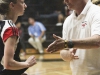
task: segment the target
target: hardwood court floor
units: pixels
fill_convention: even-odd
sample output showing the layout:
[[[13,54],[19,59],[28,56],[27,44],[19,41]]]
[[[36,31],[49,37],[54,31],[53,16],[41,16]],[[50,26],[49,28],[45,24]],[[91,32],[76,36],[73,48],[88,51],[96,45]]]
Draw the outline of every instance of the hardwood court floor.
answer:
[[[38,63],[37,61],[37,64],[27,70],[27,73],[31,75],[71,75],[71,71],[68,64],[65,62],[61,61],[57,61],[49,62],[51,61],[47,62],[43,62],[39,61]]]
[[[37,60],[37,64],[31,67],[27,70],[27,73],[30,75],[71,75],[71,71],[69,65],[69,63],[67,62],[65,62],[61,60],[57,60],[57,59],[61,59],[59,55],[60,54],[46,54],[42,55],[36,54],[38,55],[35,55]],[[26,55],[26,59],[27,58],[31,55]],[[46,58],[46,62],[45,60]]]

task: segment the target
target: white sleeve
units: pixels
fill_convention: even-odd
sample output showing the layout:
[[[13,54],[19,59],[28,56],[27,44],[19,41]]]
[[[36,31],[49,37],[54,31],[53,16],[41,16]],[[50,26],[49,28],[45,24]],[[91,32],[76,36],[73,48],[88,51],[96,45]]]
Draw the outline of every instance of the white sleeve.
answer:
[[[96,14],[93,16],[92,26],[91,24],[91,36],[95,35],[97,35],[95,34],[100,35],[100,12]]]

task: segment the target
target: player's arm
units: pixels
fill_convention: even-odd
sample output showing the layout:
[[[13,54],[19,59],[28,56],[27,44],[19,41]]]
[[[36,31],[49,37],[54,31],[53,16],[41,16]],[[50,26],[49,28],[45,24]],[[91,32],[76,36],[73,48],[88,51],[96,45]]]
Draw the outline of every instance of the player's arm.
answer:
[[[17,70],[30,67],[31,66],[36,63],[35,58],[36,57],[31,57],[25,62],[18,62],[13,59],[14,57],[15,49],[17,38],[17,36],[12,36],[10,37],[5,41],[4,46],[5,44],[4,51],[4,68],[7,69],[13,70]]]

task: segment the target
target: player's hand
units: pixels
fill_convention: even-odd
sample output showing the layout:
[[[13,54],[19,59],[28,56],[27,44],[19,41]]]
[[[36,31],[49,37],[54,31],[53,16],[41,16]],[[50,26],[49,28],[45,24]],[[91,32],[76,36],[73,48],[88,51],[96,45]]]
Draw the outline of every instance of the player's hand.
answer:
[[[29,63],[28,64],[28,67],[30,67],[36,64],[36,61],[35,56],[30,56],[25,62]]]
[[[61,37],[57,36],[54,34],[53,33],[53,37],[55,38],[55,41],[49,45],[47,49],[46,50],[51,53],[58,51],[64,48],[64,41]]]

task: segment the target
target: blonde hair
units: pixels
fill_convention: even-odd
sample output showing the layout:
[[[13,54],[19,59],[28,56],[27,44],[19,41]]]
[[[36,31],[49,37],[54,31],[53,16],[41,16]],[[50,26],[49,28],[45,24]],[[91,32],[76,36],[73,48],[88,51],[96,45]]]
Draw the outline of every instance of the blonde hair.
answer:
[[[9,11],[9,5],[11,2],[16,3],[18,1],[16,0],[0,0],[0,14],[3,15],[7,14]]]

